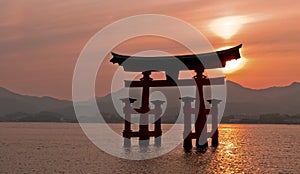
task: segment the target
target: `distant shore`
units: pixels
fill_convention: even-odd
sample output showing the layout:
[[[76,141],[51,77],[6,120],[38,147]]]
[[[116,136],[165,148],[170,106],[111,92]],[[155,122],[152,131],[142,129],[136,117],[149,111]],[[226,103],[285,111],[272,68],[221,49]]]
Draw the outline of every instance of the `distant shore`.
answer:
[[[300,114],[293,115],[281,114],[270,114],[256,115],[238,114],[234,114],[236,115],[223,116],[221,122],[221,123],[236,124],[300,124]],[[77,117],[75,115],[63,115],[53,112],[41,112],[33,114],[25,113],[21,112],[17,112],[17,113],[5,115],[6,116],[0,116],[0,122],[47,122],[78,123]],[[112,114],[102,114],[104,120],[103,123],[125,123],[122,117]],[[172,124],[176,122],[178,114],[174,113],[171,115],[162,115],[162,123],[167,124]],[[81,118],[81,120],[86,120],[83,122],[92,123],[97,123],[100,119],[96,116],[86,116]],[[208,115],[208,122],[210,122],[211,116]],[[183,123],[182,118],[179,122],[179,123]]]

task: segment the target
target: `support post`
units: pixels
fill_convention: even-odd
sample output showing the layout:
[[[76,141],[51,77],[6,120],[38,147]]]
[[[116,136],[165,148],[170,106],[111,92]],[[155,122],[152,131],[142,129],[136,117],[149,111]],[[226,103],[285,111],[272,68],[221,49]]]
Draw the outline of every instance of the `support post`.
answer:
[[[184,116],[184,130],[183,135],[184,141],[183,146],[186,151],[190,151],[192,148],[192,144],[191,131],[192,133],[191,126],[191,117],[193,110],[192,106],[192,102],[195,101],[195,98],[191,97],[181,97],[183,98],[179,98],[184,102],[183,110]]]
[[[196,93],[196,97],[197,97],[195,106],[198,111],[195,123],[195,132],[197,137],[196,140],[196,145],[197,149],[201,151],[207,149],[208,145],[207,138],[207,130],[206,121],[207,121],[205,105],[204,100],[203,89],[204,81],[206,77],[204,75],[203,77],[204,68],[200,68],[195,70],[196,74],[196,76],[194,76],[195,81],[196,81],[197,88]]]
[[[143,82],[142,96],[141,107],[139,109],[135,109],[137,112],[142,114],[146,113],[150,111],[149,105],[150,85],[149,83],[153,80],[150,76],[151,75],[151,71],[146,71],[142,73],[143,75],[143,77],[139,80],[142,82]]]
[[[219,139],[218,124],[218,104],[223,100],[214,99],[210,99],[212,100],[207,100],[212,106],[211,110],[212,120],[212,132],[211,137],[212,141],[211,143],[212,147],[217,147],[219,145],[219,141],[218,137]]]
[[[120,100],[126,105],[123,108],[123,112],[125,116],[124,125],[123,138],[124,136],[124,147],[130,147],[131,145],[131,131],[132,133],[131,126],[131,114],[133,110],[131,104],[135,102],[136,100],[137,99],[129,98],[124,98]]]
[[[161,146],[161,137],[162,133],[161,124],[162,108],[162,104],[166,102],[165,101],[159,100],[155,100],[150,102],[153,104],[154,104],[154,108],[155,122],[154,133],[155,131],[155,145],[157,146]]]
[[[149,132],[148,128],[149,118],[149,114],[140,114],[140,118],[139,131],[140,134],[139,139],[139,145],[142,146],[148,146],[149,144]]]

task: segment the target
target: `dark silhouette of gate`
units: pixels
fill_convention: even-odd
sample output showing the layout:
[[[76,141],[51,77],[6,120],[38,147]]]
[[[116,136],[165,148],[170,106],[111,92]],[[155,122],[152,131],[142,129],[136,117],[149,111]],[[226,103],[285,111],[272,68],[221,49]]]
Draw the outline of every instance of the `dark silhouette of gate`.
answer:
[[[125,81],[125,87],[135,88],[138,87],[142,88],[141,108],[133,108],[132,103],[136,102],[136,99],[130,98],[121,99],[125,104],[123,111],[125,115],[125,127],[123,132],[124,142],[124,146],[131,146],[131,137],[139,137],[140,141],[140,145],[148,145],[150,137],[155,137],[155,145],[160,146],[162,133],[161,124],[162,106],[164,101],[159,100],[149,101],[149,97],[150,87],[161,87],[184,86],[196,86],[196,96],[189,96],[180,98],[183,103],[184,121],[184,141],[183,145],[186,151],[192,149],[192,139],[196,139],[196,142],[199,142],[200,137],[205,139],[203,144],[196,143],[196,147],[199,149],[205,149],[208,145],[207,138],[212,137],[212,146],[218,146],[218,105],[221,101],[217,99],[206,100],[211,104],[211,109],[206,109],[203,92],[203,86],[208,85],[220,85],[224,84],[224,78],[212,78],[208,79],[203,73],[205,69],[213,69],[225,67],[226,61],[240,58],[240,54],[239,50],[242,46],[242,44],[239,45],[225,50],[215,52],[193,55],[170,56],[160,57],[142,57],[122,55],[114,53],[112,53],[113,57],[110,61],[113,63],[117,63],[124,68],[124,71],[135,72],[142,72],[143,77],[138,81]],[[135,132],[131,130],[131,114],[140,114],[140,120],[139,131]],[[196,74],[193,79],[178,79],[179,70],[187,70],[194,70]],[[150,76],[152,71],[166,71],[166,80],[153,80]],[[212,115],[212,133],[208,134],[207,131],[207,115],[210,111]],[[149,131],[148,126],[150,113],[155,115],[154,131]],[[191,118],[192,114],[196,114],[195,127],[195,132],[192,132],[191,125]],[[149,105],[150,101],[154,106],[154,108],[150,109]],[[175,63],[173,62],[179,60],[181,64]],[[195,102],[195,107],[192,107],[192,102]]]

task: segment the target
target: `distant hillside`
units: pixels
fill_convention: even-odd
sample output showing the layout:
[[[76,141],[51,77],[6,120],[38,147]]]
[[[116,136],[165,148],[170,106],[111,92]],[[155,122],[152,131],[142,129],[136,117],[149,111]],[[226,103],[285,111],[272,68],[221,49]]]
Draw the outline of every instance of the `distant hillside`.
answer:
[[[225,115],[244,114],[253,115],[257,115],[270,113],[289,114],[296,114],[300,113],[300,83],[295,82],[288,86],[282,87],[273,87],[259,90],[255,90],[243,87],[236,83],[229,81],[227,83],[227,100],[225,112]]]
[[[64,100],[60,100],[50,97],[47,96],[43,97],[39,97],[22,95],[14,93],[4,88],[0,88],[0,116],[17,112],[34,113],[40,112],[43,111],[53,111],[72,106],[72,102],[70,101]]]
[[[227,102],[224,116],[241,115],[260,115],[273,113],[295,115],[300,113],[300,83],[295,82],[288,86],[282,87],[273,87],[265,89],[257,90],[246,88],[236,83],[227,80]],[[0,88],[0,121],[52,121],[76,122],[76,117],[74,111],[72,102],[67,100],[60,100],[50,97],[38,97],[22,95],[14,93],[4,88]],[[168,101],[168,108],[165,113],[163,119],[164,122],[171,122],[175,120],[180,108],[179,94],[173,89],[159,89],[164,94]],[[99,108],[106,121],[111,122],[121,122],[122,119],[117,112],[112,103],[111,94],[104,97],[97,98]],[[131,94],[131,97],[140,98],[140,91],[136,91]],[[89,106],[84,105],[80,106],[85,109],[89,109]],[[120,108],[123,106],[121,102],[117,101]],[[90,116],[85,116],[88,121]],[[136,106],[140,105],[137,101]]]

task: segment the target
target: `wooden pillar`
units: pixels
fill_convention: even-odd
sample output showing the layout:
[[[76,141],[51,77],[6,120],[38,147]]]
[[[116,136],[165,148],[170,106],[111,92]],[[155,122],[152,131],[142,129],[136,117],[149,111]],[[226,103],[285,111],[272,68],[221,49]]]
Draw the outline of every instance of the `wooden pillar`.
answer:
[[[184,116],[184,130],[183,135],[184,141],[183,146],[186,151],[190,151],[192,148],[192,144],[191,131],[192,133],[191,126],[191,117],[193,112],[192,103],[194,100],[195,102],[195,98],[191,97],[181,97],[183,98],[179,98],[184,102],[183,110]]]
[[[217,99],[212,99],[210,100],[206,100],[212,105],[211,109],[212,121],[212,132],[211,136],[212,140],[212,147],[217,147],[219,143],[218,137],[219,139],[218,124],[218,104],[222,101]]]
[[[166,102],[165,101],[159,100],[155,100],[150,102],[153,104],[154,104],[154,108],[155,122],[154,133],[155,131],[155,145],[157,146],[161,146],[161,137],[162,133],[161,124],[162,108],[162,104]]]
[[[198,111],[195,123],[196,143],[196,147],[200,150],[206,149],[208,147],[207,138],[207,130],[206,121],[207,121],[205,105],[204,101],[203,88],[205,76],[203,76],[204,69],[202,68],[195,70],[196,74],[196,76],[194,76],[194,78],[196,82],[196,88],[197,86],[196,95],[197,99],[196,100],[195,106]],[[201,141],[200,139],[201,137]]]
[[[151,75],[151,71],[146,71],[142,73],[143,75],[144,76],[140,79],[143,84],[142,95],[141,108],[137,109],[134,109],[139,113],[146,113],[150,111],[149,104],[149,100],[150,90],[149,81],[150,83],[153,79],[149,76]]]
[[[149,101],[150,89],[149,82],[153,80],[151,77],[150,79],[151,71],[146,71],[142,73],[143,75],[144,76],[140,79],[143,84],[142,95],[141,108],[137,109],[135,109],[139,114],[140,112],[140,116],[139,135],[140,133],[139,140],[139,145],[144,146],[148,146],[149,144],[149,132],[148,128],[149,116],[148,112],[150,111],[149,105]]]
[[[139,145],[142,146],[148,146],[149,144],[149,131],[148,127],[149,121],[149,114],[140,114],[140,118],[139,131],[140,134],[139,139]]]
[[[137,99],[129,98],[124,98],[120,100],[124,103],[125,103],[125,106],[123,108],[123,112],[125,116],[124,125],[123,138],[124,136],[124,147],[130,147],[131,145],[131,131],[132,133],[131,126],[131,115],[133,110],[131,104],[135,102],[136,100]]]

